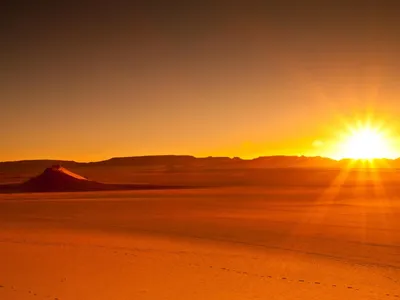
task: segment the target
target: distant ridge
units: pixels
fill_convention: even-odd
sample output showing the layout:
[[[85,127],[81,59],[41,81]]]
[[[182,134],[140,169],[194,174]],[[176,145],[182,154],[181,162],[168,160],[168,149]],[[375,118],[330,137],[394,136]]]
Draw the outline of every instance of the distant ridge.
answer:
[[[60,163],[67,168],[86,166],[134,166],[138,167],[149,166],[164,166],[178,168],[211,168],[215,169],[234,168],[291,168],[295,167],[330,168],[340,168],[349,164],[352,160],[348,159],[336,160],[330,158],[318,156],[306,157],[308,156],[264,156],[252,159],[244,159],[237,157],[232,158],[228,157],[198,157],[187,155],[154,155],[150,156],[114,157],[103,161],[87,162],[83,162],[51,160],[27,160],[0,162],[0,172],[10,167],[18,168],[31,167],[35,167],[43,169],[52,164]],[[376,165],[383,168],[388,167],[400,167],[400,159],[387,159],[374,159]],[[356,166],[363,166],[362,160],[353,164]]]
[[[198,158],[191,156],[147,156],[114,158],[100,162],[82,163],[71,161],[39,160],[0,163],[0,193],[25,192],[121,190],[158,189],[222,186],[246,186],[250,185],[271,186],[288,185],[311,186],[327,186],[336,181],[340,174],[346,174],[345,185],[358,184],[360,180],[369,185],[374,176],[379,176],[374,172],[370,172],[371,162],[347,160],[338,161],[324,157],[272,156],[247,160],[239,158],[217,157],[210,157]],[[375,168],[380,169],[379,178],[386,178],[386,182],[400,182],[400,160],[380,159],[373,162]],[[356,172],[367,169],[363,176]],[[63,166],[49,167],[56,164]]]

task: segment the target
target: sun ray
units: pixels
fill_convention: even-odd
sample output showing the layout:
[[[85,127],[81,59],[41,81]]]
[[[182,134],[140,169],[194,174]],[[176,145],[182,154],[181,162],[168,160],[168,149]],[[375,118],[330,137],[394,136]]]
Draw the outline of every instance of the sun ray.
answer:
[[[311,234],[317,234],[318,227],[311,227],[313,228],[310,232],[310,224],[322,224],[327,217],[331,213],[331,209],[335,202],[355,162],[356,161],[350,161],[347,165],[339,171],[337,175],[323,191],[316,198],[313,204],[310,208],[306,210],[304,214],[299,221],[297,225],[290,230],[282,241],[282,243],[290,243],[294,241],[298,235],[302,232],[307,231]]]
[[[383,183],[385,179],[381,180],[381,175],[382,171],[386,177],[391,176],[393,171],[390,167],[382,170],[376,169],[370,169],[373,178],[374,192],[374,203],[379,211],[379,225],[386,229],[393,228],[392,218],[391,201],[390,202],[391,197],[387,193]],[[384,239],[385,243],[392,244],[395,240],[392,230],[384,230],[382,238]]]

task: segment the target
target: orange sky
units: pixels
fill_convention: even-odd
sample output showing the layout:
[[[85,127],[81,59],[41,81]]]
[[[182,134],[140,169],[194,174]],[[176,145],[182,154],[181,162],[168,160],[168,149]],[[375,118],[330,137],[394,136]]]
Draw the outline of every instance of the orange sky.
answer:
[[[338,132],[345,129],[345,124],[365,119],[372,113],[374,122],[385,121],[385,128],[390,128],[396,149],[400,151],[396,138],[399,122],[396,118],[400,111],[399,63],[398,59],[400,27],[395,7],[383,6],[376,1],[337,1],[325,6],[316,1],[292,2],[272,1],[257,7],[243,3],[227,5],[171,7],[117,6],[74,5],[61,1],[52,6],[8,7],[1,16],[6,25],[1,28],[3,40],[0,74],[0,96],[2,100],[0,112],[0,160],[48,158],[87,161],[106,159],[110,157],[161,154],[179,154],[252,157],[264,155],[331,155]]]

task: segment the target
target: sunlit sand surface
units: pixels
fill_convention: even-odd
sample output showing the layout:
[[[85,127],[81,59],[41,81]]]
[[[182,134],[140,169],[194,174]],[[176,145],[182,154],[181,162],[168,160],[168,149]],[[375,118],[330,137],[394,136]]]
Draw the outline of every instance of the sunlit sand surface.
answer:
[[[2,195],[0,199],[0,299],[14,300],[37,299],[84,300],[93,299],[273,299],[400,299],[400,190],[394,185],[390,188],[369,186],[362,188],[272,188],[220,188],[193,190]]]

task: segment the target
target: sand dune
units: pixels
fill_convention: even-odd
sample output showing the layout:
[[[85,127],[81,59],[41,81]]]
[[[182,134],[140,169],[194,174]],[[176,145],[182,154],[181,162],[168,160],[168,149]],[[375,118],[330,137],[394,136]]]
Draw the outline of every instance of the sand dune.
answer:
[[[99,191],[122,190],[158,189],[171,189],[183,188],[183,186],[172,186],[148,184],[115,184],[105,183],[89,180],[87,178],[72,172],[58,165],[54,165],[54,166],[47,168],[40,174],[20,184],[12,184],[0,185],[0,193],[9,193],[54,192],[66,192]]]
[[[355,190],[351,188],[343,189],[339,194],[334,191],[312,188],[221,188],[201,190],[74,193],[3,195],[0,204],[0,263],[2,270],[0,277],[0,299],[252,299],[382,299],[398,299],[400,295],[400,204],[394,194],[385,196],[372,189]]]
[[[58,172],[62,174],[64,174],[70,177],[72,177],[76,179],[82,180],[86,180],[87,181],[88,179],[82,176],[72,172],[63,167],[59,166],[53,166],[53,167],[49,169],[55,172]]]

